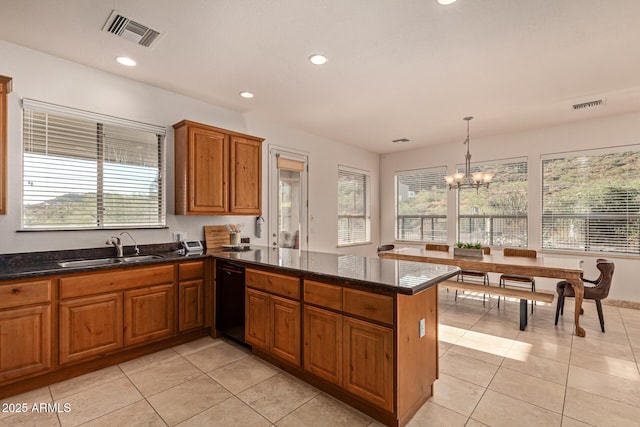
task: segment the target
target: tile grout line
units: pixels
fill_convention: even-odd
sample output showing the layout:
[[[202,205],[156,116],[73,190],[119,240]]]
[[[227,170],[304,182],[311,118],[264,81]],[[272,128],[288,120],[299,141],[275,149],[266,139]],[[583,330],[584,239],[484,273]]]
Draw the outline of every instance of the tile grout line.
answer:
[[[157,411],[156,409],[138,387],[135,383],[127,374],[121,367],[118,363],[118,367],[128,380],[138,392],[142,397],[142,398],[156,414],[159,418],[165,425],[166,426],[168,426],[168,424],[164,419]]]

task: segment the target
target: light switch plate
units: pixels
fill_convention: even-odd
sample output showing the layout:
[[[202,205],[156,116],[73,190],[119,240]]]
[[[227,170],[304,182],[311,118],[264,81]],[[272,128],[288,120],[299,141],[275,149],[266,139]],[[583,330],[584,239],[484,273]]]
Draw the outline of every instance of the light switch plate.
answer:
[[[419,338],[421,338],[425,336],[425,319],[423,318],[419,320]]]

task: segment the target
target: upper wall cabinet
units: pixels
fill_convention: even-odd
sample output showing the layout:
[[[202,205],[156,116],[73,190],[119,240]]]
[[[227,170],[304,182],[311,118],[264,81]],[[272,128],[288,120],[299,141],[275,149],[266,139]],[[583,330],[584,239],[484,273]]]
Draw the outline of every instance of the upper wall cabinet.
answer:
[[[0,215],[6,214],[7,204],[7,122],[7,95],[11,92],[12,84],[12,78],[10,77],[0,75]]]
[[[181,215],[261,215],[261,178],[262,151],[261,146],[263,139],[190,121],[184,120],[174,125],[175,155],[175,214]]]

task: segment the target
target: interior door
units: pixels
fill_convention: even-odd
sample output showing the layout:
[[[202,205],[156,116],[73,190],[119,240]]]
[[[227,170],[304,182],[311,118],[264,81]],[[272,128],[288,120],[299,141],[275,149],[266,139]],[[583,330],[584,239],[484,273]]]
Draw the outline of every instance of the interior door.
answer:
[[[307,167],[308,159],[306,155],[273,148],[270,151],[270,213],[269,238],[273,247],[290,248],[306,250],[308,245],[307,218],[308,205],[307,192]]]

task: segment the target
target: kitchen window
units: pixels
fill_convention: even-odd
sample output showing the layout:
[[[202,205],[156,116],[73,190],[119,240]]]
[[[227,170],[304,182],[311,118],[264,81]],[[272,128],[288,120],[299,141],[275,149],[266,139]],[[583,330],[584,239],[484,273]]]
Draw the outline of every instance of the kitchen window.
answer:
[[[577,152],[546,155],[542,157],[542,176],[543,180],[542,203],[542,248],[601,253],[640,254],[640,169],[640,146],[636,145],[602,150],[586,150]]]
[[[489,188],[471,189],[458,190],[458,241],[475,243],[479,242],[484,245],[492,246],[523,247],[528,247],[528,163],[526,158],[518,158],[472,164],[470,172],[483,171],[495,174]],[[459,165],[458,170],[464,170],[464,165]]]
[[[344,245],[364,243],[370,242],[370,176],[368,172],[343,166],[338,166],[338,246]]]
[[[395,173],[396,191],[396,240],[404,241],[431,242],[447,242],[447,189],[444,178],[446,174],[446,166],[425,169],[399,172]]]
[[[164,144],[165,128],[31,100],[23,99],[23,230],[51,230],[129,228],[155,228],[165,226],[166,218],[164,199]]]

